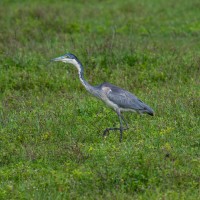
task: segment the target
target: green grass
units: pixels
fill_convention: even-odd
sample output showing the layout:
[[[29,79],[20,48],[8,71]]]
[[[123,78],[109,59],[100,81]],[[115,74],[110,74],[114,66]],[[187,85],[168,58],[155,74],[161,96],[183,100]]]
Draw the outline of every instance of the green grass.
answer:
[[[2,0],[0,5],[0,127],[0,199],[138,199],[198,199],[200,194],[200,116],[200,44],[200,15],[199,8],[200,4],[198,0],[167,1],[161,0],[141,1],[137,0],[131,1],[55,1],[19,1]],[[61,63],[49,63],[49,60],[67,52],[75,53],[84,64],[86,79],[93,85],[108,81],[132,92],[155,110],[155,118],[146,115],[140,116],[133,113],[124,113],[131,129],[124,133],[123,141],[119,144],[119,133],[112,133],[106,138],[102,137],[103,130],[108,127],[119,126],[116,114],[102,103],[87,93],[79,81],[76,69],[72,66]]]

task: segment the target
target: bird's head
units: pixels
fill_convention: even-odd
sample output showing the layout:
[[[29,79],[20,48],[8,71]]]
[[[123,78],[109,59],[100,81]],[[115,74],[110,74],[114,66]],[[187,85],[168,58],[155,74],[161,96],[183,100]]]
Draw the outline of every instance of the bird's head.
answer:
[[[53,59],[50,61],[60,61],[65,63],[69,63],[75,66],[78,70],[78,71],[83,73],[83,68],[81,63],[76,56],[70,53],[68,53],[64,55]]]
[[[53,59],[50,61],[61,61],[61,62],[74,64],[75,62],[79,62],[76,56],[70,53],[68,53],[64,55]]]

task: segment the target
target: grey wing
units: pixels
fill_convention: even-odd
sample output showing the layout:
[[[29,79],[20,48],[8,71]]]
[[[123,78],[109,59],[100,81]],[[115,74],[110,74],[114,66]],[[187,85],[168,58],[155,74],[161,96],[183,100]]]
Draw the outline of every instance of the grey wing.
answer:
[[[116,86],[109,84],[109,88],[111,89],[107,95],[108,99],[119,106],[120,108],[127,109],[132,109],[140,113],[147,113],[151,115],[153,115],[154,112],[153,111],[150,107],[143,102],[134,95],[127,91]]]

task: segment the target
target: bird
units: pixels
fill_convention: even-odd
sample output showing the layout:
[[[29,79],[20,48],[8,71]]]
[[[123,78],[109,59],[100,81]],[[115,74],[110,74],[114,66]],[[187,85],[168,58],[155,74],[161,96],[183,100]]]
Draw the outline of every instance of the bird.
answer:
[[[120,127],[118,128],[119,127],[106,128],[103,133],[103,136],[107,136],[108,133],[115,130],[120,132],[120,134],[119,141],[122,142],[123,132],[123,131],[128,129],[129,127],[122,114],[122,112],[126,111],[130,111],[135,112],[141,114],[147,114],[153,116],[154,116],[154,112],[153,109],[138,98],[133,94],[126,90],[107,82],[105,82],[99,85],[95,86],[90,85],[85,79],[84,76],[84,69],[82,64],[80,61],[74,54],[70,53],[65,53],[67,54],[51,59],[51,61],[58,62],[62,62],[66,63],[71,64],[77,68],[80,81],[87,91],[96,97],[104,102],[115,111],[119,119]],[[125,123],[125,127],[124,128],[123,123]]]

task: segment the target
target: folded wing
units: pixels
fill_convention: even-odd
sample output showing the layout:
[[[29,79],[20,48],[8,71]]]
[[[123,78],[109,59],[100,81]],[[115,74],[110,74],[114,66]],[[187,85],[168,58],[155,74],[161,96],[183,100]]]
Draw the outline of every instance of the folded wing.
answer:
[[[150,115],[153,115],[154,113],[154,111],[147,105],[139,99],[134,95],[127,91],[109,83],[105,83],[101,85],[103,86],[101,87],[109,87],[110,89],[108,93],[107,94],[107,98],[114,103],[117,104],[119,108],[124,109],[131,109],[137,112],[142,113],[146,113]]]

